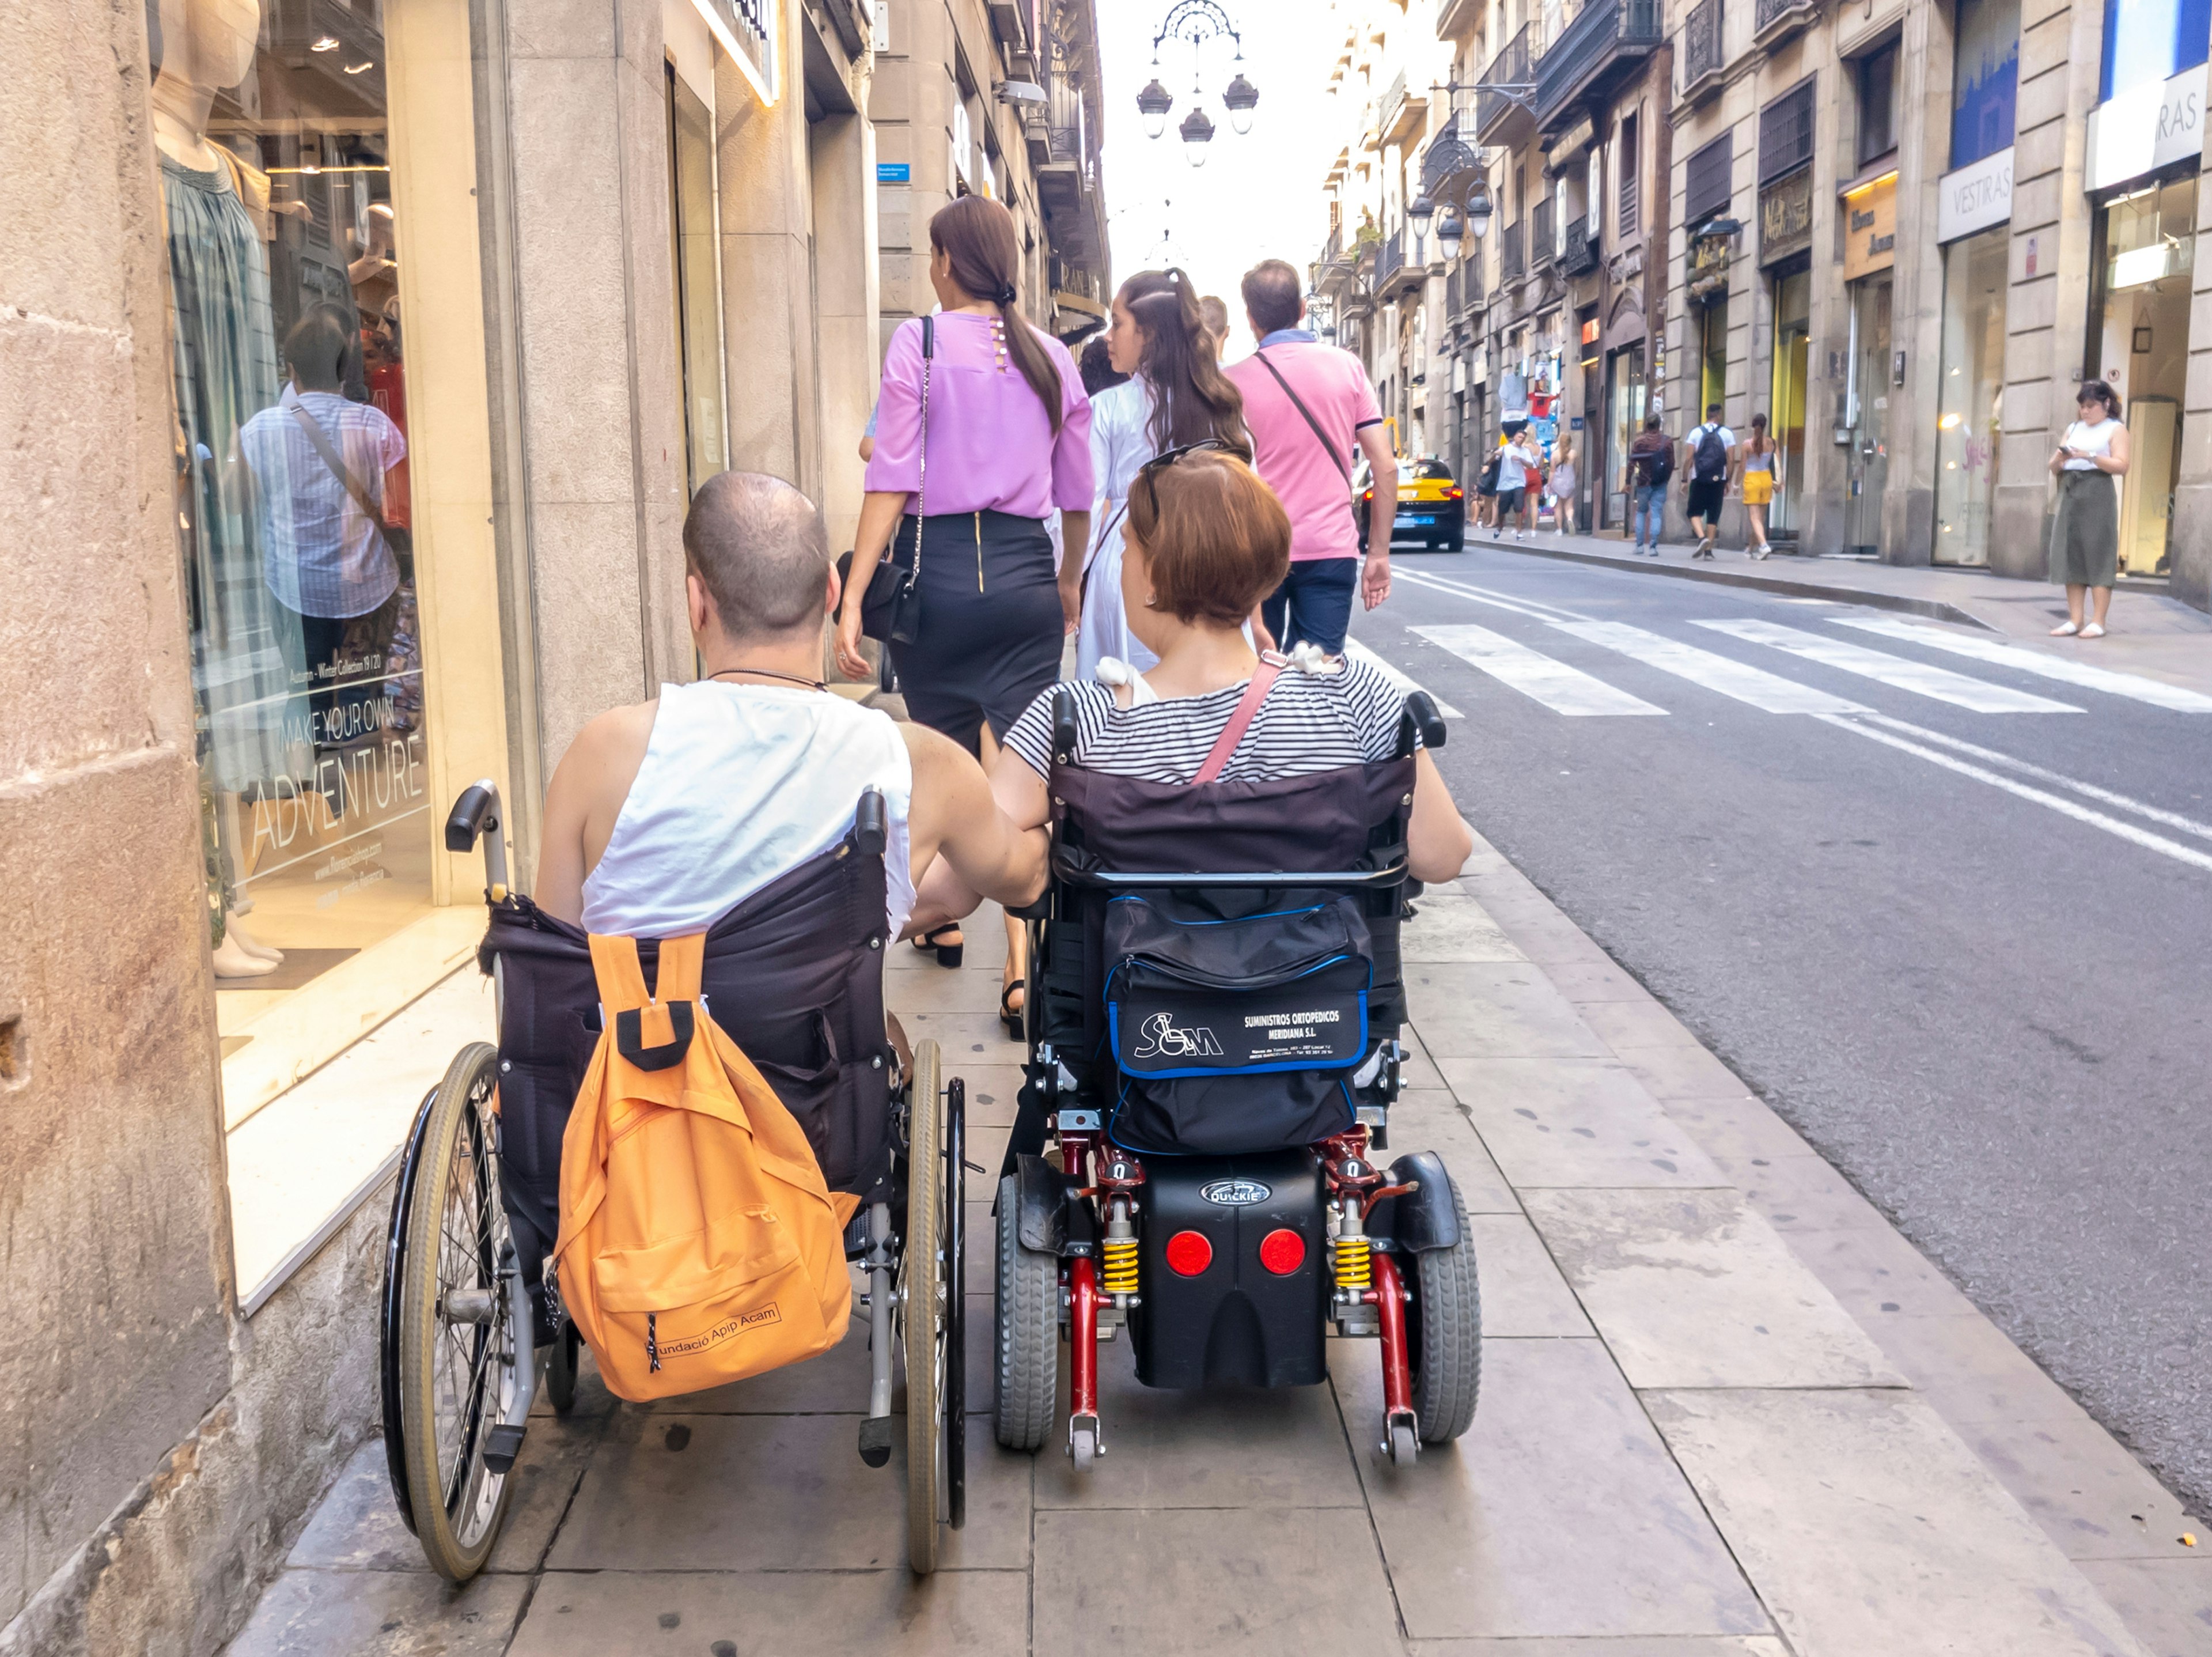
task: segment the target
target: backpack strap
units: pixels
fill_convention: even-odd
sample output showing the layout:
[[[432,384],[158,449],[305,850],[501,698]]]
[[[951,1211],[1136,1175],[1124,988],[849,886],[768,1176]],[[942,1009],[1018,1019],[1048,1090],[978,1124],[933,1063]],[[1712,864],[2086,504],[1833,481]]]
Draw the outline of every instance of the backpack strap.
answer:
[[[1209,784],[1218,780],[1237,749],[1285,663],[1284,659],[1271,652],[1263,655],[1229,721],[1193,779],[1193,784]]]

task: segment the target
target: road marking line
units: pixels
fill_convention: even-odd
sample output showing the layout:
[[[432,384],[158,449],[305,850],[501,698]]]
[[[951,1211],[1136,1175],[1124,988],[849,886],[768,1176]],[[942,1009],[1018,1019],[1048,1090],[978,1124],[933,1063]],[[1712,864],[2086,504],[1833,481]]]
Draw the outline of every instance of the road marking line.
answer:
[[[1668,711],[1503,635],[1471,624],[1410,628],[1409,631],[1451,652],[1455,656],[1559,714],[1569,716],[1665,716]]]
[[[1947,669],[1778,624],[1754,619],[1698,620],[1692,624],[1755,643],[1765,644],[1838,670],[1869,678],[1898,688],[1982,713],[2080,713],[2081,709],[2003,685],[1986,682]]]
[[[1411,571],[1394,568],[1394,579],[1410,582],[1538,620],[1590,619],[1579,612],[1529,600],[1521,600],[1425,571]]]
[[[2063,788],[2106,804],[2126,810],[2191,835],[2212,841],[2212,825],[2064,775],[2027,761],[1877,713],[1868,717],[1875,722],[1925,741],[1959,752]]]
[[[2051,679],[2130,698],[2174,711],[2197,714],[2212,713],[2212,696],[2148,679],[1967,635],[1949,633],[1928,626],[1884,618],[1838,617],[1826,618],[1835,624],[1881,634]]]
[[[1771,713],[1831,715],[1870,711],[1856,704],[1718,655],[1626,624],[1588,621],[1551,623],[1559,630],[1620,652],[1651,667],[1747,704]]]
[[[1405,696],[1425,688],[1358,641],[1347,637],[1346,643],[1346,654],[1367,663],[1382,674]],[[1449,719],[1465,717],[1460,710],[1429,691],[1440,716]]]
[[[2136,826],[1915,742],[1909,741],[1856,719],[1819,715],[1826,722],[1920,758],[1942,767],[1979,781],[2148,849],[2201,869],[2212,871],[2212,855],[2148,832]]]

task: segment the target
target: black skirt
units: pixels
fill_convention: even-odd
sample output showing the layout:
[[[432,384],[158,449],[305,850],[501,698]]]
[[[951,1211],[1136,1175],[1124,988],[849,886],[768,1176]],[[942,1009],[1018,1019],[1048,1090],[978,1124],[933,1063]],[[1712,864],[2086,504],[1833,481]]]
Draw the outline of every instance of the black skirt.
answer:
[[[1042,522],[994,511],[933,515],[921,521],[920,632],[915,643],[889,644],[908,715],[981,758],[980,728],[987,720],[998,738],[1057,678],[1066,631],[1050,540]],[[913,557],[917,519],[902,519],[892,554],[902,565]]]

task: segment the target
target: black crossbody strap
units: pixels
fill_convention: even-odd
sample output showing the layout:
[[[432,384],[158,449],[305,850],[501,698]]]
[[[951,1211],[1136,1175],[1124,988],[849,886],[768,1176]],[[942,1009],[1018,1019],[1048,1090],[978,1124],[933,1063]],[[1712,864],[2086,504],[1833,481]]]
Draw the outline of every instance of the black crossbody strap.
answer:
[[[317,454],[350,498],[377,530],[380,538],[388,536],[387,523],[362,486],[349,471],[318,423],[304,406],[296,401],[289,405],[290,411]]]
[[[1305,421],[1344,478],[1349,489],[1352,480],[1350,466],[1346,459],[1337,452],[1316,417],[1262,350],[1255,351],[1255,356],[1274,378]]]

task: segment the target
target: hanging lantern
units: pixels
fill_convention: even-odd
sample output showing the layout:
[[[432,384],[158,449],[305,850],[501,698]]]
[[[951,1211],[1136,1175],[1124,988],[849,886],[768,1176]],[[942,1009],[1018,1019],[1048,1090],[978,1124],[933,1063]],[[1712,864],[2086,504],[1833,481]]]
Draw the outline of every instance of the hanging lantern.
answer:
[[[1222,100],[1229,113],[1232,130],[1240,136],[1249,133],[1253,123],[1254,113],[1260,96],[1258,88],[1240,71],[1224,90]]]
[[[1204,166],[1206,152],[1206,147],[1214,137],[1217,127],[1201,107],[1194,107],[1179,126],[1179,132],[1183,143],[1186,158],[1194,168]]]
[[[1146,137],[1157,139],[1164,131],[1166,118],[1173,105],[1174,99],[1156,76],[1138,95],[1137,103],[1142,115]]]

